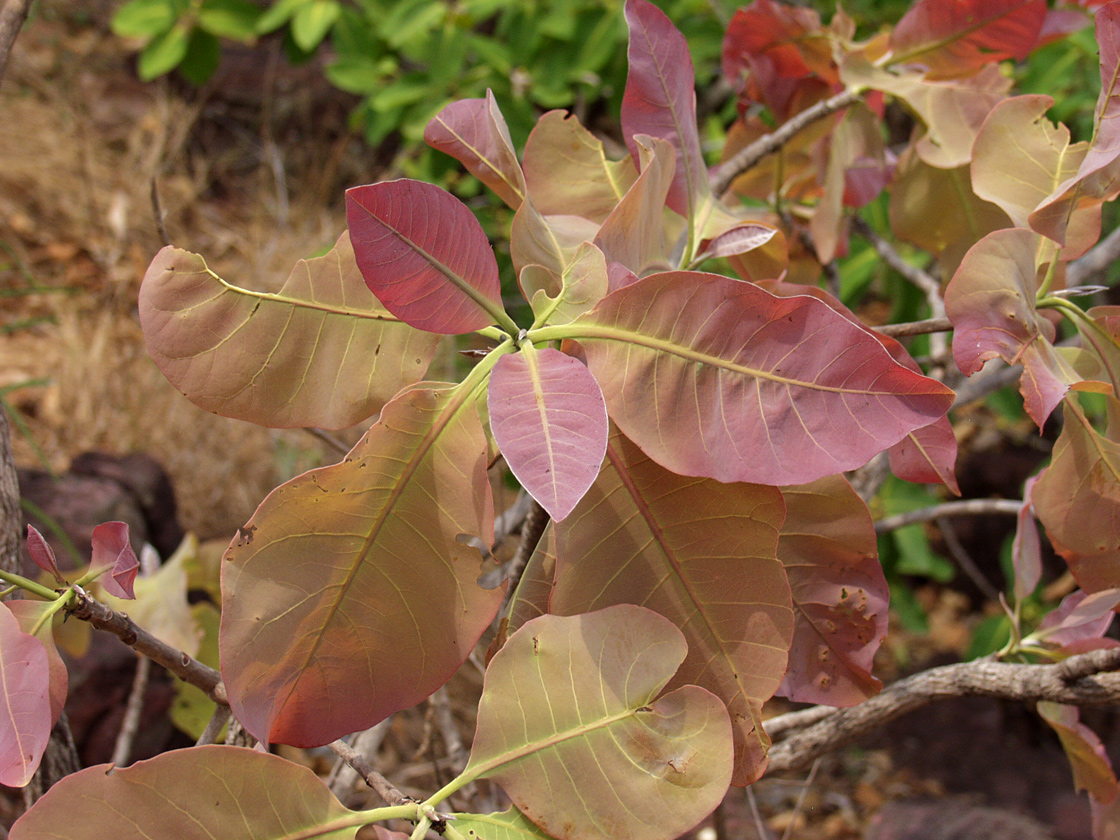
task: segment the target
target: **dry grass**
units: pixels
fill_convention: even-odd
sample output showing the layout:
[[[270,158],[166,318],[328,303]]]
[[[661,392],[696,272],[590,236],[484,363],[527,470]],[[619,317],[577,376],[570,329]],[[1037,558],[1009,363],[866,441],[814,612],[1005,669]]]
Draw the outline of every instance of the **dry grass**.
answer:
[[[55,291],[4,298],[5,325],[24,318],[45,320],[0,337],[0,387],[47,378],[47,386],[19,388],[7,394],[53,469],[63,470],[80,451],[148,452],[166,465],[176,486],[184,525],[204,537],[229,535],[278,481],[322,458],[321,446],[301,432],[277,432],[213,416],[194,407],[168,385],[147,357],[135,310],[136,294],[146,266],[160,245],[149,196],[150,180],[157,177],[170,235],[176,244],[204,254],[214,270],[243,285],[277,286],[297,259],[333,239],[345,224],[338,200],[345,182],[354,182],[362,145],[344,132],[345,102],[323,107],[313,91],[284,95],[282,109],[267,92],[281,84],[274,64],[262,71],[253,55],[228,69],[223,81],[202,92],[135,81],[124,49],[97,18],[76,25],[63,3],[53,18],[35,19],[21,37],[0,92],[0,251],[0,291],[47,287]],[[33,466],[39,459],[30,441],[17,433],[17,460]]]

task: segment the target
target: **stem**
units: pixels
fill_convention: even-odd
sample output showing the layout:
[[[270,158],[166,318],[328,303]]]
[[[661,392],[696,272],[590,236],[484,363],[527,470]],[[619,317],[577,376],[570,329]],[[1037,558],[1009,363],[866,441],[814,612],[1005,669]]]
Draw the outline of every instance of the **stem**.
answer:
[[[751,168],[763,158],[779,150],[799,132],[816,121],[824,118],[858,101],[862,95],[862,89],[852,88],[841,92],[797,114],[774,131],[742,149],[718,167],[711,177],[711,186],[713,194],[718,197],[724,194],[735,177]]]
[[[54,599],[53,603],[46,609],[36,622],[31,631],[30,635],[37,635],[41,628],[52,620],[54,615],[58,612],[67,607],[72,599],[72,592],[68,590]]]
[[[1000,514],[1018,515],[1023,505],[1023,500],[986,499],[972,499],[948,502],[884,518],[875,523],[875,530],[878,535],[911,524],[934,520],[944,517],[971,515]]]
[[[953,330],[953,325],[948,318],[941,317],[927,319],[919,321],[873,327],[874,331],[884,335],[897,338],[918,335],[935,333]]]
[[[57,600],[61,595],[55,590],[50,589],[32,580],[17,574],[0,569],[0,580],[14,585],[46,600]]]

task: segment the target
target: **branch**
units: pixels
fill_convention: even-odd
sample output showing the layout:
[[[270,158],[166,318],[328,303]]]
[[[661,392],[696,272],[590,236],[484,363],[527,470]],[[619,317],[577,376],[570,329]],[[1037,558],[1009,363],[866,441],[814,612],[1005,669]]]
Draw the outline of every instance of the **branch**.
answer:
[[[871,328],[880,334],[897,338],[948,331],[953,329],[952,323],[946,317],[938,317],[915,322],[909,322],[898,324],[890,324]]]
[[[337,740],[326,745],[360,776],[389,805],[398,805],[409,804],[413,801],[400,792],[383,776],[375,770],[364,756],[344,741]]]
[[[898,252],[893,245],[878,234],[865,220],[858,216],[852,216],[852,224],[857,233],[866,239],[885,262],[905,279],[924,293],[930,308],[931,320],[944,319],[946,315],[944,302],[939,281],[927,272],[907,262]],[[931,344],[931,352],[935,360],[943,362],[948,350],[947,338],[939,333],[934,333],[934,340]]]
[[[28,16],[32,0],[8,0],[0,11],[0,80],[4,76],[7,64],[16,39]]]
[[[214,701],[222,705],[228,705],[228,698],[219,672],[183,652],[168,645],[137,625],[127,616],[95,600],[81,588],[75,585],[71,589],[73,600],[66,612],[76,618],[89,622],[93,627],[113,634],[135,650],[201,690]]]
[[[913,523],[930,521],[944,517],[990,514],[994,513],[1016,515],[1021,511],[1023,500],[985,499],[969,499],[952,501],[884,518],[875,523],[876,534],[882,534]]]
[[[824,714],[811,709],[789,714],[800,716],[791,723],[786,720],[790,715],[777,716],[763,725],[772,738],[784,737],[769,752],[769,771],[774,772],[802,770],[819,757],[835,750],[900,716],[937,700],[965,696],[985,696],[1025,702],[1044,700],[1076,705],[1110,705],[1120,702],[1120,674],[1110,672],[1120,668],[1120,647],[1078,655],[1054,665],[1029,665],[982,661],[956,664],[932,669],[897,682],[857,706]]]
[[[763,158],[777,151],[799,132],[816,121],[824,118],[858,101],[862,93],[852,90],[845,90],[797,114],[774,131],[742,149],[715,169],[711,177],[711,188],[714,195],[722,196],[736,177],[754,166]]]

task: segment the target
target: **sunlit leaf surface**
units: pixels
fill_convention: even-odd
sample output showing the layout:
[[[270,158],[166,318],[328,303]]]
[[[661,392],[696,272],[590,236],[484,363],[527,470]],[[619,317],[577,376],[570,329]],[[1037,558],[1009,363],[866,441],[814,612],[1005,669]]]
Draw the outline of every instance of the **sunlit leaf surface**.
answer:
[[[497,194],[507,205],[516,210],[524,199],[526,191],[525,180],[512,143],[507,125],[492,92],[488,90],[485,99],[461,99],[447,106],[434,117],[425,129],[424,138],[428,145],[454,157],[466,166],[468,170]]]
[[[731,776],[732,738],[726,710],[718,698],[698,686],[686,686],[657,697],[687,654],[685,638],[668,620],[640,607],[626,605],[572,617],[542,616],[522,626],[489,663],[479,710],[476,733],[465,778],[490,777],[506,791],[517,808],[548,834],[568,840],[671,840],[694,826],[722,800]]]
[[[348,225],[358,267],[368,286],[389,311],[410,326],[440,334],[459,334],[481,329],[495,323],[486,307],[501,310],[500,282],[496,259],[482,228],[468,208],[445,190],[424,182],[402,179],[348,189],[346,196]]]
[[[784,506],[777,488],[743,483],[723,484],[713,480],[676,475],[659,466],[618,432],[614,433],[598,480],[568,519],[555,525],[557,542],[556,583],[549,608],[557,614],[574,614],[622,603],[640,604],[661,614],[682,630],[688,642],[688,654],[673,684],[695,683],[715,693],[728,706],[736,739],[735,784],[747,784],[762,774],[769,742],[761,728],[760,707],[773,694],[785,673],[793,626],[789,587],[776,553]]]
[[[599,386],[587,368],[575,358],[548,347],[537,350],[529,347],[521,352],[502,356],[494,367],[488,388],[488,406],[492,432],[514,476],[555,521],[563,520],[583,496],[598,474],[606,448],[608,431],[607,413]]]
[[[433,386],[407,390],[385,407],[378,421],[340,464],[305,473],[271,492],[234,542],[222,563],[221,667],[234,711],[245,727],[260,739],[303,746],[319,745],[372,725],[397,710],[416,704],[445,682],[468,655],[500,604],[503,589],[485,590],[476,584],[483,563],[479,551],[458,538],[466,534],[488,545],[493,541],[493,506],[486,475],[487,443],[469,387]]]
[[[1026,229],[1009,229],[991,233],[969,250],[945,291],[946,313],[955,328],[953,346],[954,360],[965,375],[975,374],[988,359],[999,357],[1009,364],[1022,362],[1025,367],[1020,386],[1028,413],[1040,427],[1079,376],[1058,354],[1051,343],[1056,335],[1053,325],[1036,311],[1035,302],[1038,284],[1041,236]]]
[[[894,362],[877,339],[815,298],[803,297],[778,298],[754,285],[719,276],[694,272],[668,272],[647,277],[607,296],[595,309],[563,328],[580,342],[607,401],[608,413],[626,435],[663,466],[682,474],[769,484],[802,483],[859,466],[906,435],[945,414],[953,391]]]
[[[640,158],[635,135],[646,135],[667,141],[673,149],[676,163],[667,197],[668,206],[687,219],[694,216],[699,198],[709,191],[697,126],[693,65],[686,40],[662,11],[647,0],[626,0],[625,15],[629,30],[628,73],[621,111],[622,128],[633,158]]]
[[[170,247],[160,251],[146,273],[139,297],[140,317],[150,355],[172,384],[200,408],[229,417],[281,428],[312,426],[333,429],[350,426],[376,413],[400,388],[422,379],[440,337],[413,329],[390,315],[366,286],[358,270],[348,236],[344,233],[326,256],[298,262],[282,289],[273,295],[232,285],[211,272],[201,256]]]
[[[47,619],[33,635],[41,641],[47,653],[49,680],[50,721],[52,726],[56,723],[63,710],[67,698],[69,682],[68,670],[58,651],[54,638],[54,621]],[[34,628],[52,605],[51,602],[32,600],[14,600],[6,602],[6,606],[16,618],[23,633],[32,634]]]
[[[567,323],[590,309],[608,293],[608,272],[605,258],[601,251],[589,242],[583,242],[573,258],[559,276],[540,265],[528,265],[520,272],[519,281],[524,296],[531,302],[534,314],[538,320],[553,324]]]
[[[243,748],[211,745],[165,753],[122,769],[103,764],[87,768],[58,781],[11,829],[11,840],[150,840],[157,838],[193,840],[352,840],[363,821],[341,805],[311,770],[278,757]]]
[[[1079,711],[1077,707],[1048,701],[1038,701],[1037,712],[1057,733],[1072,768],[1076,789],[1088,791],[1098,801],[1109,802],[1116,797],[1118,789],[1117,779],[1100,738],[1079,720]]]
[[[47,651],[39,639],[22,631],[16,617],[4,605],[0,605],[0,784],[12,787],[24,787],[34,776],[47,744],[51,728],[50,674]]]
[[[778,692],[794,701],[839,706],[852,706],[879,692],[883,684],[870,673],[874,656],[887,631],[889,590],[878,559],[876,536],[868,507],[842,476],[830,476],[808,485],[782,488],[787,512],[778,545],[778,555],[788,575],[796,619],[787,672]]]
[[[511,809],[504,812],[487,814],[455,814],[455,828],[468,840],[551,840],[550,836],[544,832],[531,821],[515,809]]]

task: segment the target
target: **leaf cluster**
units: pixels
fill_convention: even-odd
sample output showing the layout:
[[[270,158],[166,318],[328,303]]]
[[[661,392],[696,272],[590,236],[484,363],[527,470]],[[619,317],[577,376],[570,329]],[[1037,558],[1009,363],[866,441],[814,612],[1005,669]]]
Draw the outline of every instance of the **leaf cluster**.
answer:
[[[496,624],[471,756],[462,774],[424,801],[347,811],[312,777],[271,756],[223,747],[178,752],[117,772],[92,767],[63,782],[15,825],[13,838],[94,836],[128,812],[121,836],[350,837],[365,823],[401,818],[448,836],[673,839],[711,812],[731,784],[748,785],[765,773],[770,745],[761,710],[769,697],[852,707],[880,691],[870,663],[886,631],[888,593],[869,510],[846,476],[883,452],[897,478],[957,490],[950,364],[972,376],[991,358],[1021,365],[1025,411],[1040,425],[1062,404],[1066,421],[1049,466],[1027,489],[1019,513],[1007,658],[1062,658],[1099,646],[1120,595],[1120,321],[1113,306],[1082,310],[1062,287],[1072,262],[1096,246],[1103,204],[1120,195],[1120,144],[1114,130],[1120,72],[1120,0],[1095,12],[1103,82],[1091,139],[1076,143],[1045,115],[1053,101],[1036,94],[1013,97],[999,62],[1024,58],[1051,36],[1089,21],[1082,13],[1055,17],[1042,0],[919,0],[895,27],[858,40],[853,19],[760,0],[735,13],[723,43],[722,69],[740,101],[721,166],[710,172],[703,157],[688,41],[648,0],[626,0],[628,70],[620,108],[627,155],[616,160],[574,114],[551,110],[536,122],[520,153],[495,93],[451,102],[426,123],[423,137],[485,183],[513,213],[509,257],[530,314],[518,322],[503,300],[497,256],[472,212],[439,186],[404,178],[347,191],[347,230],[325,256],[299,262],[279,293],[258,293],[215,276],[200,255],[168,246],[153,259],[140,292],[139,311],[150,353],[171,382],[204,409],[270,426],[340,428],[377,417],[342,462],[300,475],[270,493],[221,559],[220,677],[232,714],[260,742],[315,747],[373,725],[442,687]],[[922,294],[938,328],[955,331],[922,367],[899,341],[871,328],[819,280],[859,234]],[[492,478],[506,468],[551,520],[522,573],[494,586],[495,518]],[[1116,778],[1073,706],[1043,707],[1096,803],[1101,838],[1120,821]],[[1025,625],[1020,607],[1040,582],[1038,517],[1082,588],[1036,629]],[[486,777],[501,786],[515,807],[501,814],[443,814],[436,808],[465,785]],[[473,335],[476,361],[460,382],[425,381],[441,337]],[[913,131],[895,140],[884,126],[887,104],[909,111]],[[1083,337],[1078,349],[1056,344],[1056,318],[1069,318]],[[77,826],[64,806],[75,795],[99,810]],[[1103,430],[1077,395],[1104,400]],[[905,261],[891,238],[927,255],[924,266]]]

